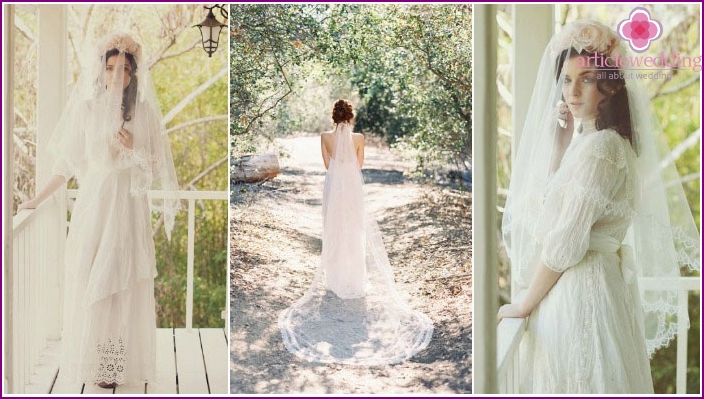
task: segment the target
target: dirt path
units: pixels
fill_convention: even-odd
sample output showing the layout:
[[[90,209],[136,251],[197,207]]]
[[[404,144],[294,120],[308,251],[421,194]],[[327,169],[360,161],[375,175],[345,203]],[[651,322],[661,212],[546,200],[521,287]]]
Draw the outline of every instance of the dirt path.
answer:
[[[394,271],[397,287],[411,306],[427,314],[433,321],[435,328],[432,340],[427,349],[402,364],[370,367],[309,363],[290,354],[284,347],[277,324],[279,313],[304,294],[320,262],[322,217],[321,202],[324,176],[318,135],[278,140],[277,144],[287,156],[281,157],[282,174],[263,185],[235,185],[235,201],[231,208],[231,392],[238,394],[292,394],[296,393],[339,394],[438,394],[471,393],[471,304],[470,194],[417,184],[404,177],[403,171],[411,166],[394,158],[389,150],[380,146],[367,146],[364,173],[369,208],[379,223]]]

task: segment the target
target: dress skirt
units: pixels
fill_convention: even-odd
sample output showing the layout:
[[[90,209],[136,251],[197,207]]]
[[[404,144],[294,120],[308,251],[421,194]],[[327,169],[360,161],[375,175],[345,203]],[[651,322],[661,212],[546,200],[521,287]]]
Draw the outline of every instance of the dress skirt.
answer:
[[[623,394],[630,393],[653,394],[653,387],[643,331],[637,322],[643,318],[636,313],[641,312],[637,288],[633,283],[629,285],[624,279],[617,254],[589,251],[583,261],[565,271],[552,289],[531,314],[528,321],[528,328],[522,344],[520,357],[523,361],[521,369],[522,375],[521,393],[562,394]]]
[[[63,333],[62,374],[79,383],[96,383],[101,382],[122,384],[142,383],[154,379],[156,356],[155,350],[156,326],[154,279],[156,275],[155,253],[148,199],[146,194],[134,195],[130,192],[130,170],[99,169],[87,173],[80,182],[80,188],[71,219],[65,253],[65,279]]]

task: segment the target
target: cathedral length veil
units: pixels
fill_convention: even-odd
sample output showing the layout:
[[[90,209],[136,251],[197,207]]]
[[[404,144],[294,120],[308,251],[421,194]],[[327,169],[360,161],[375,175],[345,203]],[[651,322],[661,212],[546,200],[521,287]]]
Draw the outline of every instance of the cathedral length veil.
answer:
[[[566,52],[565,59],[569,59],[572,52],[585,50],[615,56],[617,51],[624,64],[620,68],[603,69],[596,71],[605,77],[611,74],[624,74],[628,77],[622,80],[627,98],[633,133],[633,146],[637,154],[632,169],[637,182],[632,202],[612,202],[605,198],[600,191],[591,187],[581,187],[579,195],[600,208],[627,214],[633,219],[622,245],[623,252],[619,251],[624,277],[634,291],[634,300],[641,302],[645,315],[640,322],[644,329],[648,355],[669,344],[676,334],[678,322],[688,324],[687,314],[678,313],[678,291],[672,286],[655,290],[639,290],[636,276],[668,284],[680,276],[680,268],[697,272],[701,269],[700,235],[695,223],[661,127],[642,82],[632,73],[628,74],[628,50],[613,30],[595,21],[581,20],[566,26],[552,38],[543,55],[529,109],[513,166],[510,186],[503,218],[503,237],[512,265],[512,280],[520,295],[529,286],[542,251],[541,247],[551,223],[559,216],[543,205],[549,187],[564,193],[574,189],[569,182],[554,178],[555,166],[559,164],[567,144],[561,144],[560,136],[564,135],[558,109],[562,102],[561,83],[564,79],[564,71],[558,75],[556,65],[561,53]],[[602,162],[612,155],[607,151],[602,154]],[[626,163],[624,159],[612,159],[611,162]]]
[[[434,326],[427,316],[410,308],[395,289],[393,274],[377,223],[365,212],[363,180],[358,164],[352,139],[352,124],[339,123],[334,130],[335,148],[326,177],[323,198],[323,246],[320,266],[310,287],[304,296],[280,314],[279,324],[286,349],[298,356],[312,362],[364,365],[374,365],[398,363],[410,358],[429,345]]]

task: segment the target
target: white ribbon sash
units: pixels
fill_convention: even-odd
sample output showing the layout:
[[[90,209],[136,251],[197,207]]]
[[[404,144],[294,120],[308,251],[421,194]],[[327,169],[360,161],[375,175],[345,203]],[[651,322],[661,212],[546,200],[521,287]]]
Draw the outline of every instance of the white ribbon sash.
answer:
[[[635,282],[637,274],[634,252],[631,246],[623,244],[613,237],[603,234],[591,234],[590,241],[589,250],[604,253],[614,253],[618,255],[620,259],[620,266],[622,275],[627,285],[629,285]]]

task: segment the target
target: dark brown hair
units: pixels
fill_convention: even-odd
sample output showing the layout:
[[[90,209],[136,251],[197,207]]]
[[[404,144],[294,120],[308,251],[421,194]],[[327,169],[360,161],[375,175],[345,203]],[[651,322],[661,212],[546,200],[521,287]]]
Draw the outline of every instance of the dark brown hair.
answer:
[[[622,71],[620,71],[617,65],[603,65],[597,75],[597,88],[605,97],[598,105],[598,114],[596,120],[596,128],[599,130],[612,129],[620,135],[628,140],[634,149],[632,124],[629,106],[628,96]],[[595,53],[584,50],[580,52],[573,48],[570,48],[562,51],[557,61],[557,67],[556,80],[560,79],[563,66],[568,57],[573,58],[578,56],[587,58],[596,56],[598,58],[605,59],[609,54]]]
[[[125,53],[125,59],[131,64],[130,83],[123,91],[122,102],[122,114],[124,122],[132,119],[132,110],[136,103],[138,83],[138,80],[136,75],[137,67],[136,61],[133,55],[129,53]],[[116,49],[111,49],[106,52],[104,58],[104,64],[107,64],[107,60],[111,57],[120,54],[120,51]]]
[[[354,114],[352,105],[346,100],[340,98],[334,105],[332,113],[332,118],[334,123],[349,122],[354,118]]]

